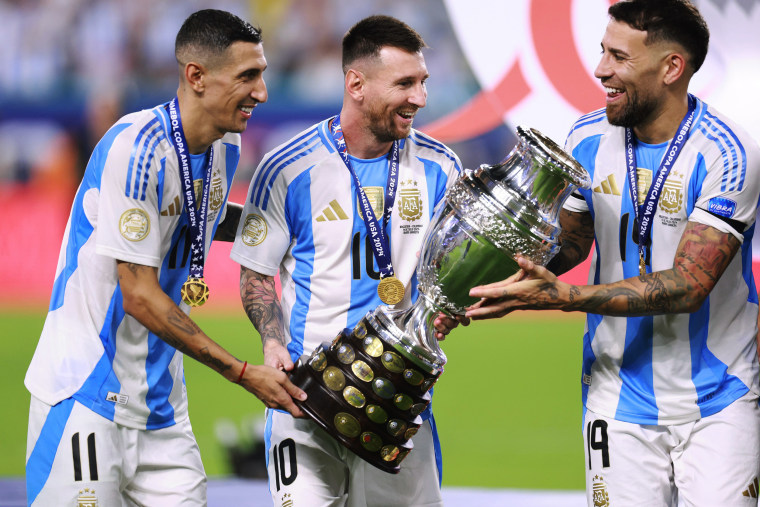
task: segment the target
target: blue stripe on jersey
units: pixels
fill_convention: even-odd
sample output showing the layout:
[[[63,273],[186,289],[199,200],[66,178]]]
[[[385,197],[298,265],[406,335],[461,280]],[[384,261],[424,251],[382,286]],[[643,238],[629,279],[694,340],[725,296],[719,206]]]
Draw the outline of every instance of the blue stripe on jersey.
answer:
[[[742,269],[743,277],[748,288],[748,302],[758,304],[758,294],[756,288],[752,267],[752,242],[756,223],[752,223],[754,224],[744,232],[744,240],[740,249],[740,252],[742,256]]]
[[[268,471],[269,465],[269,460],[270,452],[272,444],[272,429],[274,409],[266,409],[266,419],[264,436],[265,450],[265,464]],[[271,491],[271,484],[269,484],[269,474],[267,474],[268,477],[269,491]]]
[[[709,317],[709,297],[698,311],[690,315],[689,326],[691,353],[692,378],[698,398],[697,403],[702,418],[716,413],[748,392],[749,388],[735,376],[728,374],[726,365],[714,356],[707,346]]]
[[[299,259],[292,274],[295,288],[295,301],[291,309],[290,323],[288,323],[291,340],[287,347],[294,362],[304,353],[303,346],[306,323],[311,297],[310,284],[314,269],[314,262],[315,250],[312,226],[312,213],[297,213],[299,209],[312,209],[310,168],[303,172],[289,185],[285,201],[285,212],[291,237],[298,237],[299,241],[293,246],[292,257]]]
[[[602,137],[602,134],[592,136],[588,137],[579,143],[572,151],[572,156],[582,163],[583,166],[589,174],[592,181],[595,173],[595,165],[596,157]],[[581,195],[582,193],[590,205],[591,197],[591,190],[586,190],[580,189]]]
[[[587,375],[593,383],[592,372],[592,366],[596,361],[596,357],[593,351],[592,346],[593,339],[596,335],[596,330],[604,318],[600,315],[594,314],[587,314],[587,330],[583,337],[584,344],[583,351],[582,376],[582,401],[584,408],[586,405],[589,385],[583,382],[583,377]]]
[[[415,144],[419,146],[428,148],[445,156],[455,163],[455,167],[458,173],[461,173],[461,168],[456,161],[456,158],[451,150],[444,145],[427,136],[413,130],[412,133],[408,138]]]
[[[112,401],[107,403],[106,398],[108,392],[120,393],[121,384],[113,370],[113,363],[116,352],[116,346],[111,337],[115,337],[119,327],[125,316],[123,308],[123,297],[118,283],[111,298],[104,322],[99,335],[104,351],[100,359],[83,385],[72,397],[78,401],[84,406],[94,411],[109,420],[114,420],[115,405]]]
[[[569,133],[568,132],[568,137],[576,130],[587,125],[597,123],[606,119],[606,110],[607,109],[603,108],[587,114],[578,119],[572,127]]]
[[[615,418],[624,421],[631,421],[631,417],[635,417],[640,424],[658,424],[658,410],[654,393],[652,356],[653,352],[653,318],[649,316],[643,317],[627,317],[624,353],[619,375],[622,381],[622,385],[618,402]]]
[[[437,430],[437,426],[433,416],[431,412],[429,419],[428,419],[431,427],[435,458],[437,468],[438,472],[439,482],[439,489],[442,485],[442,465],[443,467],[442,458],[442,451],[440,443],[440,439]],[[432,406],[432,402],[428,407],[428,408]]]
[[[686,209],[686,213],[687,217],[691,215],[696,204],[696,200],[701,194],[702,187],[707,175],[707,170],[703,155],[700,152],[697,156],[688,186]]]
[[[54,311],[63,305],[66,286],[69,279],[78,267],[78,256],[80,248],[87,242],[94,228],[85,215],[83,207],[84,196],[89,189],[100,188],[102,174],[108,154],[117,136],[131,124],[118,124],[111,128],[96,146],[88,163],[82,183],[77,193],[72,207],[71,224],[66,249],[66,258],[64,266],[54,283],[49,310]]]
[[[130,186],[132,191],[132,198],[139,199],[140,191],[142,187],[142,183],[141,176],[146,179],[148,175],[147,167],[144,175],[142,174],[143,164],[148,148],[157,135],[159,135],[163,132],[160,128],[160,123],[158,119],[154,119],[147,123],[141,130],[136,138],[131,151],[126,180],[125,185],[125,196],[130,197]],[[135,173],[133,180],[133,169]]]
[[[141,163],[140,171],[144,168],[144,174],[142,182],[142,187],[140,190],[140,200],[144,201],[146,198],[146,194],[149,178],[149,173],[148,169],[155,154],[155,150],[162,139],[166,139],[163,130],[159,130],[157,135],[152,139],[149,147],[146,142],[148,154],[147,159],[143,158],[144,164]]]
[[[150,411],[146,423],[146,429],[150,430],[165,427],[168,422],[174,422],[174,408],[168,401],[174,385],[172,373],[168,367],[177,350],[169,345],[163,340],[151,332],[148,336],[148,354],[145,365],[146,373],[146,380],[148,387],[145,402]]]
[[[706,112],[704,116],[704,121],[699,125],[699,129],[706,137],[717,145],[720,151],[722,158],[724,170],[721,182],[721,191],[740,191],[743,187],[744,181],[746,174],[746,154],[743,146],[730,128],[716,117]]]
[[[305,133],[283,147],[268,158],[266,163],[257,172],[251,191],[248,201],[265,210],[267,208],[261,205],[261,196],[265,189],[267,193],[266,200],[276,177],[282,169],[290,163],[311,152],[314,148],[303,153],[298,153],[305,148],[318,137],[315,128],[311,128]],[[271,177],[269,175],[274,171]],[[281,164],[277,169],[278,164]]]
[[[318,125],[318,132],[322,141],[324,148],[326,148],[329,153],[337,152],[337,150],[334,146],[332,137],[328,129],[329,122],[336,117],[333,117],[329,119],[324,121]]]
[[[56,454],[61,442],[65,427],[74,406],[74,400],[69,398],[53,406],[49,411],[38,438],[26,464],[25,468],[27,499],[28,505],[32,504],[44,486],[49,477]]]

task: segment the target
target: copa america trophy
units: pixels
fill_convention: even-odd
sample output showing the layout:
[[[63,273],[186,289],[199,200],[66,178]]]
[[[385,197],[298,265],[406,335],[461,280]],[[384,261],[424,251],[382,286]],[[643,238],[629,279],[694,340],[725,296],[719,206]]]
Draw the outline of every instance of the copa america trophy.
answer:
[[[559,251],[559,212],[564,202],[577,187],[590,188],[591,180],[585,169],[551,140],[534,129],[517,127],[518,143],[500,164],[465,171],[449,189],[436,210],[424,239],[417,270],[419,297],[410,308],[399,311],[382,305],[367,314],[352,331],[345,330],[331,343],[323,343],[310,355],[302,355],[291,374],[291,380],[308,393],[308,400],[298,403],[302,410],[342,444],[373,465],[387,472],[398,473],[401,462],[413,447],[411,439],[422,423],[420,415],[430,403],[430,389],[442,373],[446,358],[437,341],[433,322],[440,312],[453,316],[464,314],[466,308],[478,300],[468,295],[472,287],[505,279],[519,270],[514,256],[520,254],[543,266]]]

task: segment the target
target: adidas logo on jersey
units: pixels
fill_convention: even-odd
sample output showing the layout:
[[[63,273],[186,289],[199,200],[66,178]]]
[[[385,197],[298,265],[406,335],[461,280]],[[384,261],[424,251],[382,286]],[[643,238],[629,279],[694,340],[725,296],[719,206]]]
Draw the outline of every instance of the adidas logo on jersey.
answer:
[[[617,184],[615,177],[611,173],[606,179],[601,182],[601,184],[593,189],[593,193],[599,193],[620,196],[621,194],[620,190]]]
[[[174,201],[170,203],[167,209],[160,212],[160,216],[174,216],[180,214],[182,209],[182,205],[180,201],[179,196],[175,196]]]
[[[336,200],[332,200],[329,204],[316,219],[317,222],[333,221],[342,220],[346,220],[349,218]]]
[[[742,492],[742,495],[746,497],[758,498],[758,491],[759,493],[758,486],[759,486],[758,481],[758,477],[755,477],[752,483],[749,485],[747,489]]]

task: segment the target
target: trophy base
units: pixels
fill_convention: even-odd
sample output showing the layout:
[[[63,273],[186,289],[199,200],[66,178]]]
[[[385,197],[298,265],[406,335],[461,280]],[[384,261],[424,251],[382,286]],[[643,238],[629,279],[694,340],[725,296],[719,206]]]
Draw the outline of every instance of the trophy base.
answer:
[[[398,473],[403,460],[413,448],[411,439],[417,432],[422,422],[420,415],[429,405],[431,397],[429,391],[442,371],[426,372],[404,354],[403,350],[382,337],[382,333],[370,324],[369,313],[350,333],[347,329],[340,333],[332,343],[323,343],[309,355],[302,355],[290,375],[290,380],[308,394],[307,400],[297,403],[304,412],[337,441],[372,465],[388,473]]]

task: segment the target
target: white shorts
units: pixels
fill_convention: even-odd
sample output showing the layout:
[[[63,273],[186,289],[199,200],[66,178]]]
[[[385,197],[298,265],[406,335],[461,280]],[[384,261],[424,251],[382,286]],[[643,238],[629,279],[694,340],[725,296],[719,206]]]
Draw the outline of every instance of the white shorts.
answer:
[[[28,504],[43,506],[58,505],[145,506],[206,506],[206,478],[197,445],[188,419],[169,427],[155,430],[141,430],[124,427],[97,414],[70,398],[52,407],[32,396],[30,407],[26,464],[26,477]]]
[[[439,479],[440,449],[432,418],[424,422],[413,439],[413,449],[401,464],[401,471],[397,474],[387,473],[368,463],[342,445],[310,419],[296,419],[288,414],[268,408],[266,433],[267,463],[270,491],[275,505],[300,507],[311,506],[385,507],[396,506],[443,506]]]
[[[673,425],[641,425],[614,420],[586,410],[583,430],[586,461],[586,491],[588,506],[703,506],[707,507],[758,506],[758,477],[760,473],[760,410],[757,396],[750,393],[719,412],[693,422]]]

